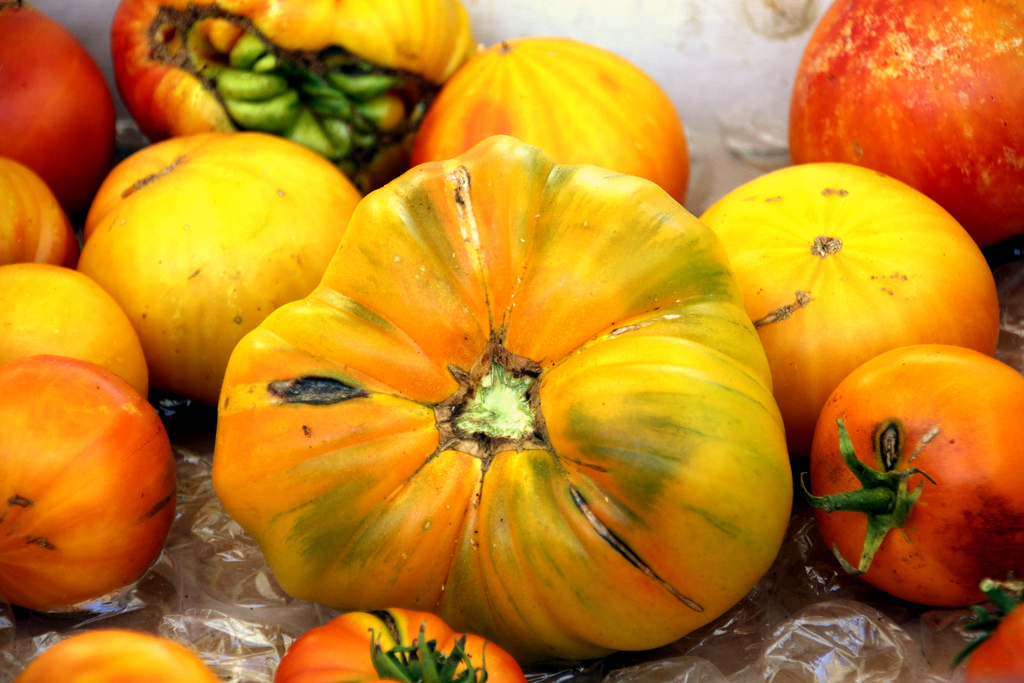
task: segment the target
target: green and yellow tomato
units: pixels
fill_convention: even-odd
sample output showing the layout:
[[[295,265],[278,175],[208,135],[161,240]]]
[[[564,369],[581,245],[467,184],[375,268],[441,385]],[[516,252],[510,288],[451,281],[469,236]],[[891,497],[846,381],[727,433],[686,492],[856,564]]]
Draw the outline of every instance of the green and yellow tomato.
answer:
[[[774,561],[788,523],[792,492],[789,460],[766,358],[719,239],[653,182],[591,166],[559,166],[544,151],[499,135],[448,161],[422,164],[362,200],[321,283],[308,297],[281,307],[240,341],[230,358],[219,405],[212,481],[227,511],[259,542],[280,585],[295,596],[348,610],[403,608],[434,612],[459,631],[478,633],[522,660],[584,658],[663,645],[716,618],[746,594]]]

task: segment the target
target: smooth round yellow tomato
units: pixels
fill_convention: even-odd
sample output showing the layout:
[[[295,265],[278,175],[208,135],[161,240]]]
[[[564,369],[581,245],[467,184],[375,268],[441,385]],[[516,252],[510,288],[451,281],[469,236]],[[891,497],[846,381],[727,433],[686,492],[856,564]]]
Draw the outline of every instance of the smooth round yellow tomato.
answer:
[[[78,632],[58,642],[33,659],[14,681],[18,683],[141,683],[219,683],[220,679],[188,648],[167,638],[131,630],[110,628]]]
[[[948,212],[919,191],[882,173],[849,164],[818,163],[797,165],[770,172],[731,191],[704,212],[700,218],[722,238],[743,291],[747,311],[756,326],[771,364],[775,395],[784,418],[791,456],[806,457],[821,408],[840,381],[863,361],[894,347],[918,343],[951,343],[994,355],[999,334],[999,307],[993,275],[976,242]]]
[[[140,150],[119,164],[103,182],[85,223],[85,244],[77,269],[97,281],[120,304],[137,330],[149,367],[152,385],[208,404],[216,404],[227,360],[237,341],[280,305],[307,295],[317,284],[340,239],[360,195],[339,170],[317,154],[284,139],[259,133],[215,133],[172,138]]]
[[[28,167],[12,159],[0,157],[0,264],[27,262],[40,262],[71,267],[75,267],[80,251],[78,239],[66,214],[55,195],[43,179]]]
[[[781,419],[771,393],[770,370],[720,240],[655,183],[593,166],[559,166],[544,151],[509,137],[495,135],[453,160],[422,164],[361,201],[321,283],[310,295],[278,309],[238,343],[230,359],[218,412],[212,483],[225,508],[260,544],[281,586],[295,596],[348,610],[411,609],[433,612],[459,632],[478,633],[520,659],[583,658],[665,645],[720,615],[744,596],[774,562],[789,520],[793,484]]]
[[[71,357],[96,363],[107,368],[126,380],[143,396],[147,396],[149,385],[147,364],[139,338],[128,317],[111,295],[89,277],[73,269],[43,263],[20,263],[0,266],[0,363],[32,355],[47,354]]]

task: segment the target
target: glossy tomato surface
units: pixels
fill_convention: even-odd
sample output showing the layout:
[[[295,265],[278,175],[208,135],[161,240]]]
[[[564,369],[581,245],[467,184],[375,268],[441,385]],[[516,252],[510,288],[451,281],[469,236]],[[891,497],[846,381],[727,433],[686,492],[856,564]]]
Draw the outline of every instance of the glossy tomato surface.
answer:
[[[653,78],[622,56],[589,43],[564,37],[528,37],[503,41],[477,54],[448,80],[428,111],[413,143],[412,164],[443,160],[459,155],[490,135],[509,135],[545,150],[562,165],[587,163],[652,180],[681,203],[685,198],[689,177],[689,154],[682,121],[669,96]]]
[[[1024,232],[1024,128],[1014,123],[1024,118],[1024,3],[1014,0],[836,0],[811,34],[797,71],[790,104],[789,147],[793,163],[829,161],[852,163],[886,173],[915,187],[948,209],[982,247]]]
[[[0,265],[25,262],[41,262],[74,268],[81,250],[78,239],[65,212],[53,192],[41,177],[28,167],[10,158],[0,157]]]
[[[373,649],[379,650],[378,656],[394,653],[397,662],[407,663],[394,648],[414,648],[433,641],[426,652],[444,655],[436,660],[439,669],[443,667],[449,657],[466,658],[477,673],[468,680],[493,683],[525,683],[526,679],[519,664],[499,646],[476,635],[455,632],[436,615],[413,610],[390,609],[376,612],[348,612],[306,632],[290,645],[275,672],[274,683],[326,683],[333,681],[403,680],[399,675],[382,672],[374,664]],[[467,668],[465,662],[454,671],[456,676],[463,675]],[[454,650],[461,641],[460,650]]]
[[[113,163],[115,150],[115,111],[112,96],[102,73],[88,52],[66,28],[28,3],[0,1],[0,93],[5,93],[0,99],[0,156],[12,158],[31,168],[47,183],[67,213],[74,217],[84,215],[95,192]]]
[[[332,160],[351,177],[362,192],[377,187],[407,168],[409,142],[437,89],[476,49],[467,14],[459,0],[317,0],[298,2],[287,0],[121,0],[113,17],[111,33],[112,61],[118,90],[141,130],[154,141],[171,136],[218,131],[250,130],[274,134],[296,141]]]
[[[774,561],[789,519],[792,490],[782,424],[771,394],[768,365],[718,238],[654,183],[590,166],[560,166],[539,149],[508,137],[492,137],[453,161],[422,164],[361,202],[320,285],[306,298],[281,307],[237,345],[230,359],[219,408],[212,481],[225,509],[258,540],[282,588],[296,596],[344,609],[408,608],[436,613],[455,629],[491,639],[522,661],[554,657],[577,658],[666,644],[716,617],[744,596]]]
[[[175,515],[176,473],[170,441],[155,409],[129,383],[97,364],[65,357],[37,355],[0,364],[0,499],[6,502],[0,521],[0,600],[35,610],[60,610],[103,597],[138,580],[160,553]]]
[[[0,355],[0,363],[33,355],[46,354],[72,357],[96,363],[114,372],[127,381],[143,396],[148,395],[148,369],[140,341],[128,317],[111,295],[89,277],[75,270],[49,264],[25,263],[0,266]]]
[[[700,218],[722,238],[743,291],[748,314],[757,329],[771,364],[776,398],[785,422],[791,456],[805,459],[822,406],[840,381],[861,363],[890,348],[915,343],[949,343],[994,355],[999,335],[999,304],[993,275],[978,246],[951,215],[928,197],[892,177],[850,164],[819,163],[793,166],[767,173],[731,191],[705,211]]]
[[[957,607],[985,600],[978,584],[985,578],[1024,575],[1024,469],[1020,465],[1020,444],[1024,434],[1024,377],[1015,369],[983,353],[954,345],[909,345],[882,353],[861,365],[846,377],[825,404],[815,434],[809,465],[810,492],[818,497],[861,489],[860,483],[840,456],[837,420],[843,421],[857,459],[875,470],[904,475],[906,493],[921,490],[904,524],[887,532],[862,579],[898,598],[927,605]],[[826,543],[859,569],[868,516],[861,512],[815,510],[816,522]]]
[[[212,134],[173,138],[144,148],[119,164],[106,178],[86,219],[84,248],[77,269],[100,284],[120,305],[134,325],[148,363],[152,385],[190,399],[216,405],[227,360],[236,342],[280,305],[307,295],[315,287],[335,250],[360,195],[342,173],[317,154],[281,138],[258,133]]]
[[[123,629],[106,628],[73,633],[41,653],[14,679],[16,683],[130,683],[216,683],[222,681],[188,648],[168,639],[145,633]]]

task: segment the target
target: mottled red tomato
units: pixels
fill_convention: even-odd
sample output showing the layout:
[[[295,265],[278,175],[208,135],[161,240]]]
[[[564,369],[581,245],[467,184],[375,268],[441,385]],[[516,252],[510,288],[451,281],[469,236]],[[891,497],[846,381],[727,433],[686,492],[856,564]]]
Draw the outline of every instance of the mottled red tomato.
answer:
[[[15,159],[34,170],[51,188],[68,215],[76,216],[86,211],[96,190],[113,163],[115,150],[115,110],[110,90],[100,69],[81,43],[64,27],[42,12],[19,0],[0,1],[0,94],[0,155]]]

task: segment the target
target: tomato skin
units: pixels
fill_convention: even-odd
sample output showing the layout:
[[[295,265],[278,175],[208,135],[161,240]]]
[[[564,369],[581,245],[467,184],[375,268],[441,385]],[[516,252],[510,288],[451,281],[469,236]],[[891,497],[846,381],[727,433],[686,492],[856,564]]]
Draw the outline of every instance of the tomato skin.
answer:
[[[115,112],[112,95],[101,70],[80,42],[60,24],[28,4],[0,2],[0,91],[5,95],[0,100],[0,156],[12,158],[31,168],[47,183],[69,216],[77,217],[86,211],[95,192],[113,163],[115,151]]]
[[[15,679],[15,683],[87,683],[101,680],[105,683],[136,683],[143,680],[149,683],[217,683],[221,680],[190,650],[174,641],[150,634],[123,629],[110,628],[76,632],[52,646],[33,659]]]
[[[348,612],[300,636],[288,649],[275,672],[274,683],[318,683],[393,680],[379,677],[371,658],[371,643],[378,639],[384,653],[397,646],[411,646],[417,642],[422,624],[426,641],[436,640],[436,650],[445,653],[451,653],[457,641],[465,635],[465,649],[474,667],[486,666],[487,680],[493,683],[525,683],[525,677],[517,661],[497,645],[474,634],[457,633],[436,615],[420,611],[394,608],[378,612]]]
[[[790,466],[766,361],[720,243],[709,230],[652,182],[590,166],[559,166],[543,151],[506,136],[493,136],[454,160],[422,164],[361,201],[319,286],[305,299],[280,307],[234,347],[218,407],[213,484],[227,512],[258,541],[280,585],[293,596],[348,610],[403,608],[435,612],[455,629],[485,636],[523,662],[549,658],[585,658],[667,644],[724,612],[750,590],[775,559],[789,520],[792,491]],[[485,439],[477,429],[457,433],[451,416],[469,381],[510,376],[541,406],[542,424]],[[515,369],[501,374],[493,366],[515,361]]]
[[[411,164],[454,158],[490,135],[508,135],[543,149],[564,165],[587,163],[652,180],[681,203],[685,198],[689,176],[689,155],[683,124],[670,98],[657,82],[625,58],[597,46],[573,39],[560,37],[527,37],[503,41],[477,54],[447,81],[428,111],[413,143]]]
[[[877,170],[906,182],[944,206],[983,248],[1024,231],[1024,167],[1024,130],[1012,123],[1024,119],[1024,48],[1018,39],[1024,30],[1024,6],[1017,0],[836,0],[811,35],[797,71],[790,104],[789,147],[793,163],[828,161],[853,163]]]
[[[805,460],[822,406],[842,379],[864,361],[892,347],[918,343],[956,344],[994,355],[998,344],[1000,313],[996,285],[986,258],[965,229],[932,199],[892,177],[851,164],[808,163],[768,172],[730,191],[700,216],[723,240],[744,294],[748,314],[754,322],[771,364],[775,393],[786,427],[790,456]]]
[[[90,278],[75,270],[49,264],[23,263],[0,266],[0,359],[0,363],[32,355],[47,354],[73,357],[102,365],[125,379],[143,396],[148,395],[148,369],[139,338],[127,316],[110,294]]]
[[[78,239],[67,216],[52,191],[42,178],[28,167],[12,159],[0,156],[0,265],[23,262],[41,262],[74,268],[81,250]]]
[[[861,488],[839,455],[837,421],[843,419],[858,459],[874,468],[882,468],[871,446],[875,428],[889,418],[898,418],[904,427],[903,456],[894,464],[893,472],[915,467],[932,478],[933,484],[917,474],[906,480],[910,491],[925,483],[904,527],[888,532],[862,579],[874,586],[901,599],[932,606],[961,607],[986,599],[978,586],[983,577],[1021,575],[1024,566],[1024,472],[1019,463],[1019,445],[1024,434],[1024,375],[986,354],[956,346],[920,344],[892,349],[867,361],[843,380],[824,406],[815,434],[809,463],[810,491],[817,497]],[[856,567],[865,536],[866,514],[848,511],[825,512],[816,508],[814,517],[826,543]]]
[[[181,136],[148,146],[117,164],[99,190],[85,222],[85,243],[77,269],[100,284],[117,301],[134,325],[148,362],[151,385],[191,399],[216,405],[227,360],[235,343],[279,305],[307,295],[318,282],[361,195],[339,170],[320,156],[296,144],[274,136],[255,133],[212,133],[203,135]]]
[[[0,364],[0,455],[0,492],[6,508],[0,522],[0,600],[35,610],[62,609],[105,596],[136,581],[159,555],[174,517],[176,480],[175,463],[170,441],[155,409],[126,381],[94,363],[66,357],[37,355]]]
[[[970,655],[964,673],[965,683],[1013,683],[1024,679],[1024,610],[1016,608],[1003,617],[996,629]]]

